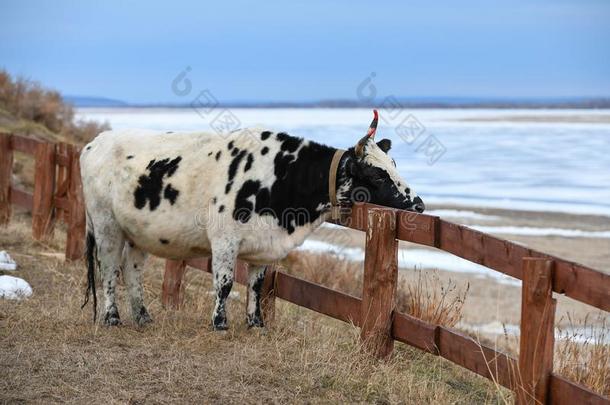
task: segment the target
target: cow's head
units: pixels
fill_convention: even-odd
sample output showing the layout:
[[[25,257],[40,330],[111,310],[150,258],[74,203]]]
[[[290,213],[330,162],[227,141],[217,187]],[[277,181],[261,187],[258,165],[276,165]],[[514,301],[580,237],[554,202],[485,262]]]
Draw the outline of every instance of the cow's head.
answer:
[[[392,142],[388,139],[383,139],[378,142],[374,139],[379,115],[375,109],[373,120],[366,135],[358,142],[354,148],[350,148],[348,158],[345,162],[345,176],[351,180],[350,197],[351,202],[366,201],[376,204],[423,213],[425,207],[423,201],[399,174],[394,161],[388,154]]]

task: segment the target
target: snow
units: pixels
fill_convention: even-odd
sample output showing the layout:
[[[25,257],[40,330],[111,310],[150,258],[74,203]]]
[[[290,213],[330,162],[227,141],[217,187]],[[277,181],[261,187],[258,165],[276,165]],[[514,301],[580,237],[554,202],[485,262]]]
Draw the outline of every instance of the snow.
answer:
[[[495,221],[501,219],[500,217],[496,216],[482,214],[467,210],[438,209],[436,210],[427,210],[425,213],[429,215],[436,216],[443,218],[450,218],[469,219],[485,221]]]
[[[470,227],[479,231],[487,233],[496,234],[532,236],[552,236],[571,237],[610,238],[610,231],[586,231],[577,229],[555,228],[520,227],[514,226],[496,226],[472,225]]]
[[[521,281],[498,272],[486,267],[466,260],[448,253],[441,251],[426,249],[412,248],[414,249],[399,249],[398,254],[398,265],[402,268],[430,268],[459,273],[468,273],[476,275],[478,277],[485,277],[492,278],[499,283],[508,285],[521,286]],[[317,240],[307,240],[296,250],[310,251],[320,253],[331,253],[345,260],[356,261],[364,261],[364,250],[357,247],[344,247]]]
[[[6,251],[0,251],[0,270],[7,271],[14,271],[17,269],[17,265],[15,262],[9,255]]]
[[[32,294],[32,289],[30,285],[24,280],[20,278],[6,275],[2,275],[0,278],[0,298],[11,299],[19,299],[23,298],[28,297]]]

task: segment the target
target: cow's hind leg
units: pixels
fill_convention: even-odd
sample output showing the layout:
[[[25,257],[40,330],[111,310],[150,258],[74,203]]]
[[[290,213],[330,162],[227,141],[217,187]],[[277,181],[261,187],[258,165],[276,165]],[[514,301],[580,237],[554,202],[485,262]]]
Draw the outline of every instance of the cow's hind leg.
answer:
[[[105,219],[94,224],[94,228],[97,247],[97,255],[99,262],[103,290],[105,298],[105,303],[104,324],[109,326],[120,325],[120,318],[116,301],[116,285],[121,266],[121,262],[122,252],[125,240],[121,229],[114,221]]]
[[[139,326],[152,322],[152,320],[144,304],[143,295],[142,274],[143,268],[147,255],[144,251],[133,245],[133,242],[127,242],[124,247],[123,254],[123,276],[127,290],[133,319]]]
[[[226,302],[233,285],[234,273],[234,267],[236,260],[238,247],[239,243],[237,241],[222,239],[223,240],[212,241],[212,259],[213,283],[215,291],[216,299],[214,310],[212,316],[212,325],[214,330],[226,330],[228,327],[226,315]]]
[[[261,291],[263,284],[266,268],[266,266],[256,265],[250,265],[249,268],[248,293],[247,312],[247,324],[249,328],[254,327],[264,327],[264,324],[261,312]]]

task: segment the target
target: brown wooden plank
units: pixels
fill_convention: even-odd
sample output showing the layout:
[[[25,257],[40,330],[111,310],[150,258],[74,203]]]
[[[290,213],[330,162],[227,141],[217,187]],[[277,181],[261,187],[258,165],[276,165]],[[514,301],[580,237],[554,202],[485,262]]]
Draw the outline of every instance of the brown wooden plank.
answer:
[[[12,135],[12,139],[11,146],[14,151],[17,151],[34,156],[36,153],[37,146],[45,142],[30,138],[28,138],[16,135]]]
[[[183,296],[182,295],[183,290],[181,287],[182,281],[186,268],[186,263],[181,260],[166,260],[163,284],[162,287],[162,303],[165,308],[170,308],[179,309],[182,304]]]
[[[437,243],[437,229],[439,218],[435,216],[424,215],[413,212],[398,210],[397,215],[397,220],[398,226],[397,237],[399,240],[406,241],[434,247]]]
[[[49,238],[52,236],[55,222],[53,207],[55,180],[55,144],[42,142],[37,145],[35,156],[36,160],[35,167],[32,219],[32,237],[37,240]]]
[[[33,206],[33,195],[19,188],[11,187],[10,195],[11,199],[11,203],[22,207],[30,211],[32,210]]]
[[[68,154],[64,151],[61,152],[57,154],[57,157],[56,161],[57,165],[62,167],[69,168],[71,165],[70,158]]]
[[[234,272],[234,278],[235,282],[236,282],[243,285],[248,285],[248,265],[245,261],[238,260],[235,265]]]
[[[274,265],[269,265],[266,269],[262,287],[261,290],[261,311],[264,323],[267,326],[274,322],[275,318],[275,281],[276,273]]]
[[[200,257],[202,258],[188,259],[186,262],[187,265],[194,268],[210,273],[212,272],[211,263],[211,257]]]
[[[83,257],[85,252],[86,212],[82,186],[79,159],[79,152],[73,147],[72,165],[70,173],[70,186],[68,194],[68,199],[70,206],[68,217],[68,223],[66,249],[66,260],[77,260]]]
[[[275,292],[277,297],[301,306],[345,322],[351,322],[360,327],[360,319],[361,299],[315,284],[281,272],[276,272]]]
[[[610,404],[610,399],[583,386],[568,380],[560,375],[552,374],[550,379],[549,394],[549,403],[556,405],[595,405]]]
[[[469,228],[465,226],[456,224],[440,219],[439,222],[439,235],[438,239],[439,243],[438,247],[443,250],[465,259],[488,267],[519,279],[521,278],[521,258],[529,253],[528,249],[518,245]]]
[[[395,307],[398,272],[397,259],[397,253],[398,243],[396,239],[396,211],[380,208],[370,208],[368,214],[368,229],[366,233],[366,238],[361,315],[362,322],[360,335],[363,348],[377,358],[386,358],[392,353],[394,344],[391,334],[392,322],[392,315]]]
[[[463,334],[445,327],[439,326],[438,333],[438,348],[440,356],[452,362],[510,389],[513,389],[515,385],[517,372],[517,360],[482,344]]]
[[[610,275],[594,270],[582,265],[559,259],[555,259],[555,265],[553,283],[553,291],[564,294],[569,297],[600,309],[610,312]]]
[[[53,203],[56,209],[62,210],[68,212],[70,207],[70,202],[68,198],[66,197],[55,197],[53,201],[55,201]]]
[[[11,146],[11,135],[7,134],[0,134],[0,225],[6,225],[10,220],[12,208],[11,207],[12,200],[11,193],[11,181],[13,161],[13,152]]]
[[[538,258],[523,258],[523,276],[520,333],[519,374],[521,378],[517,395],[517,404],[547,403],[547,397],[549,380],[553,367],[554,335],[554,325],[556,301],[552,296],[553,261],[548,259]]]
[[[415,347],[433,354],[439,354],[436,345],[438,329],[437,325],[432,325],[412,316],[395,312],[392,324],[392,334],[393,338],[399,341]]]

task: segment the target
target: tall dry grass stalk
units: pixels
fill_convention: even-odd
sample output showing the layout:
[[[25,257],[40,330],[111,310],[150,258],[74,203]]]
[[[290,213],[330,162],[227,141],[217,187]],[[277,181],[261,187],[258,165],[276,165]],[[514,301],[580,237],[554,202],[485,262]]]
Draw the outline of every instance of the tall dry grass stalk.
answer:
[[[469,284],[462,288],[458,287],[456,283],[450,280],[445,284],[441,281],[437,272],[425,272],[421,270],[416,270],[417,276],[414,280],[411,278],[402,282],[406,291],[404,295],[406,299],[405,312],[417,318],[421,319],[430,323],[452,327],[456,325],[462,318],[464,304],[469,290]]]
[[[571,380],[582,384],[598,392],[610,397],[610,326],[607,318],[599,314],[593,319],[588,314],[583,320],[575,320],[568,312],[567,319],[567,327],[557,327],[558,336],[555,347],[554,364],[555,371]]]
[[[446,283],[442,282],[437,272],[426,272],[418,270],[415,278],[412,272],[400,272],[396,296],[396,307],[398,311],[411,315],[430,323],[451,327],[455,326],[461,319],[464,303],[469,289],[469,285],[459,288],[451,279]],[[333,254],[323,254],[298,251],[290,253],[282,263],[287,272],[336,290],[360,297],[362,293],[363,263],[347,260]]]

